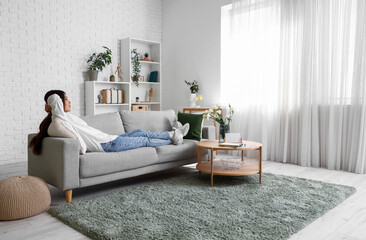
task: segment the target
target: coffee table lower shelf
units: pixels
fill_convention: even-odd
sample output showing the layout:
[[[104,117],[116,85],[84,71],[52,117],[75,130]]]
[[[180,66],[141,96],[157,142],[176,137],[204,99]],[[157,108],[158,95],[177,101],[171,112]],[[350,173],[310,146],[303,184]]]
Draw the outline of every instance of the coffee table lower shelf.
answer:
[[[218,161],[213,161],[212,172],[213,175],[219,175],[234,176],[249,175],[256,174],[260,173],[260,171],[258,163],[250,162],[244,162],[244,164],[238,169],[226,169],[223,165],[222,161],[226,161],[224,160],[216,160]],[[211,174],[211,161],[207,161],[196,164],[196,168],[200,171],[206,173]]]

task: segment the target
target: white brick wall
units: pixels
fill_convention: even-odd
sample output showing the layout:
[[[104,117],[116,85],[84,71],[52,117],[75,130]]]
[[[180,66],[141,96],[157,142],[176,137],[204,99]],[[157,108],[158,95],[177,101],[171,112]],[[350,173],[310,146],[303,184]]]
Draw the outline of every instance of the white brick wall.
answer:
[[[118,40],[130,36],[136,38],[161,41],[162,20],[162,4],[160,0],[0,0],[0,133],[0,165],[27,161],[27,134],[38,131],[39,124],[46,115],[44,111],[44,94],[50,89],[60,89],[65,91],[72,102],[72,113],[76,115],[84,115],[84,73],[87,69],[86,60],[91,53],[102,50],[101,46],[105,45],[111,48],[113,55],[112,66],[103,71],[100,77],[107,78],[116,67],[119,59],[119,45]]]

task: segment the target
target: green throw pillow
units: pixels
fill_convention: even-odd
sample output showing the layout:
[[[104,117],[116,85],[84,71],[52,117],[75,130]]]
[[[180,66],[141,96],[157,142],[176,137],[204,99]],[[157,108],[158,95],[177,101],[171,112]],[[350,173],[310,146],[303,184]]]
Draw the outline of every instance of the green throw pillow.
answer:
[[[203,114],[196,114],[184,113],[178,112],[178,121],[183,125],[187,123],[189,123],[190,127],[188,133],[184,138],[185,139],[191,139],[199,141],[201,140],[202,125],[203,119]]]

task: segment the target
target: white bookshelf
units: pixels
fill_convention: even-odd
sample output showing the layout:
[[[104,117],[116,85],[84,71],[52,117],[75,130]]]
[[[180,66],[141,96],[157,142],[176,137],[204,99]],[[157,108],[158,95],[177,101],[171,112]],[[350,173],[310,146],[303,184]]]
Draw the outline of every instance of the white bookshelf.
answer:
[[[131,90],[130,95],[130,102],[133,104],[139,104],[148,105],[150,110],[161,110],[161,84],[162,80],[161,61],[161,47],[160,43],[156,42],[138,39],[130,38],[126,38],[121,40],[121,65],[124,76],[125,81],[130,81]],[[153,62],[145,61],[140,61],[141,65],[141,71],[140,75],[144,77],[144,82],[140,82],[138,87],[133,83],[132,78],[131,50],[134,49],[135,47],[140,54],[142,58],[147,51],[149,54],[149,59],[155,60]],[[157,82],[149,82],[150,73],[153,71],[158,71]],[[153,93],[152,102],[148,102],[149,98],[148,92],[150,88],[153,88]],[[139,97],[140,102],[136,103],[136,97]]]
[[[125,38],[120,41],[121,49],[120,60],[122,71],[123,82],[91,81],[85,82],[85,95],[86,115],[93,115],[124,110],[131,110],[131,105],[147,105],[150,111],[157,111],[161,110],[161,88],[162,77],[161,66],[161,45],[157,42],[131,38]],[[131,50],[136,48],[142,57],[147,51],[149,54],[149,58],[154,60],[154,62],[144,61],[140,61],[141,65],[141,71],[140,75],[144,77],[145,82],[139,82],[139,87],[136,87],[131,77],[132,75]],[[102,104],[98,103],[98,95],[101,94],[101,90],[111,88],[122,89],[124,94],[124,104]],[[151,71],[158,71],[157,82],[148,82]],[[148,90],[153,87],[153,93],[152,102],[149,102]],[[115,75],[115,79],[119,81],[118,76]],[[139,97],[139,102],[136,102],[136,97]]]

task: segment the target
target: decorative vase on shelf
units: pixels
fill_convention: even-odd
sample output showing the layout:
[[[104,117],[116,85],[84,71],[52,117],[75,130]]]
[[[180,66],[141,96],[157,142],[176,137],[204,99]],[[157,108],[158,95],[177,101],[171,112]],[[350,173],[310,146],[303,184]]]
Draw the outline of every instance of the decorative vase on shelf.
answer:
[[[219,135],[219,142],[221,143],[225,142],[225,134],[230,132],[230,126],[229,124],[225,124],[225,125],[220,124]]]
[[[195,93],[191,93],[189,99],[189,105],[190,103],[189,107],[193,108],[196,107],[196,100],[195,102],[196,94]]]

